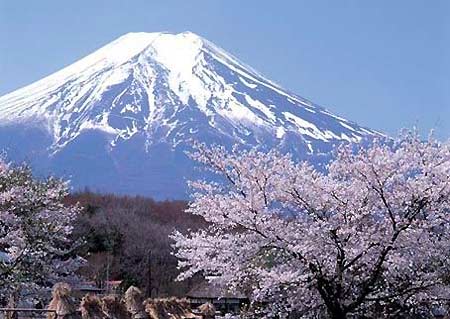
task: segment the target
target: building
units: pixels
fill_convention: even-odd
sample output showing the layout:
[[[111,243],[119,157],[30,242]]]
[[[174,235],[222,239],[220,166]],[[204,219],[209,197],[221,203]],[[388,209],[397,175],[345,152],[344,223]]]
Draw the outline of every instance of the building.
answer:
[[[219,311],[222,315],[229,313],[238,314],[242,308],[249,304],[249,298],[243,293],[236,291],[231,291],[224,286],[222,286],[216,283],[205,282],[200,284],[189,291],[186,296],[193,309],[205,303],[210,303],[214,305],[217,311]]]

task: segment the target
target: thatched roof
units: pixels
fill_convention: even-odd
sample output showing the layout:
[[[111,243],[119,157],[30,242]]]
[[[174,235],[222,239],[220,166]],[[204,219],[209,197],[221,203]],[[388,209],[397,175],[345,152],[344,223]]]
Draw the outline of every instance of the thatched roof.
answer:
[[[201,316],[197,316],[193,314],[189,303],[186,299],[168,298],[163,298],[161,299],[148,299],[144,302],[145,304],[145,309],[150,318],[151,319],[186,319],[190,318],[195,319],[201,319]]]
[[[127,310],[132,316],[134,318],[146,318],[147,315],[146,315],[143,303],[143,295],[141,291],[137,287],[131,286],[130,286],[126,292],[124,297],[125,303]]]
[[[209,303],[204,303],[198,307],[198,309],[204,318],[214,318],[215,316],[216,310],[213,304]]]
[[[216,282],[204,282],[192,288],[186,295],[188,298],[207,299],[219,299],[223,298],[228,299],[248,299],[246,295],[239,291],[235,290],[231,290],[224,285],[221,285]]]
[[[72,292],[70,285],[66,283],[58,283],[54,285],[52,292],[52,299],[47,309],[56,311],[56,313],[49,312],[48,319],[63,318],[70,319],[75,318],[79,318],[75,304],[71,296]]]
[[[102,308],[101,306],[101,302],[98,296],[91,294],[86,294],[82,299],[80,304],[80,308],[82,316],[82,319],[102,319],[104,315],[103,314]]]
[[[111,319],[126,319],[131,318],[127,310],[126,309],[125,303],[117,296],[113,295],[108,295],[103,297],[102,296],[101,303],[103,312],[106,318]]]

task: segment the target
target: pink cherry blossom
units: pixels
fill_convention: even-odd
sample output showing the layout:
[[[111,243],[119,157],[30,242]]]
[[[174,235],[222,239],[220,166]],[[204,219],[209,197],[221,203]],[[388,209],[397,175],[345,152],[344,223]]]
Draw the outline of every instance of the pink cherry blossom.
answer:
[[[288,156],[276,152],[262,153],[255,150],[245,151],[235,149],[229,152],[222,148],[198,144],[192,157],[218,176],[214,182],[198,181],[191,183],[194,193],[188,211],[204,218],[210,224],[206,229],[186,234],[175,232],[172,236],[181,271],[180,280],[188,278],[198,273],[249,294],[255,311],[262,317],[284,316],[345,318],[366,317],[393,317],[398,314],[423,315],[450,300],[450,143],[441,143],[431,138],[423,142],[415,133],[407,133],[391,143],[386,144],[375,142],[372,146],[355,151],[351,146],[341,146],[324,172],[307,163],[296,163]]]

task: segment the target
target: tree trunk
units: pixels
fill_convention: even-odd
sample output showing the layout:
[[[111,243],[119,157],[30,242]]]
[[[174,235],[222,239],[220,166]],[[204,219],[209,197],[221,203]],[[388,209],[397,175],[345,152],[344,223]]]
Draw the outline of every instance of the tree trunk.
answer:
[[[319,277],[317,283],[317,288],[327,309],[327,311],[331,319],[346,319],[348,313],[344,309],[339,301],[341,301],[337,294],[333,289],[328,281],[322,277]]]
[[[331,319],[345,319],[347,318],[347,314],[340,308],[342,307],[337,306],[336,308],[332,309],[328,309],[328,313],[329,313]]]
[[[18,292],[15,290],[14,290],[9,297],[7,305],[7,308],[15,308],[17,307],[18,299]],[[18,313],[15,311],[9,311],[11,312],[6,312],[6,314],[5,318],[8,319],[17,319],[18,317]]]

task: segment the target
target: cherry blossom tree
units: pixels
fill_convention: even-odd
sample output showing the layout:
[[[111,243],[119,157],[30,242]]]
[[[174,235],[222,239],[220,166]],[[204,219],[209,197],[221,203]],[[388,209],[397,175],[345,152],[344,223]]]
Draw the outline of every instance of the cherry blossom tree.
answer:
[[[448,302],[450,297],[450,143],[440,143],[432,138],[424,142],[414,133],[406,133],[389,146],[377,141],[371,147],[355,150],[348,146],[339,147],[334,158],[323,172],[304,162],[296,163],[287,155],[281,155],[274,151],[263,153],[253,150],[227,152],[224,148],[198,145],[191,156],[218,176],[214,181],[192,181],[194,192],[188,211],[204,218],[210,224],[206,229],[186,234],[175,232],[172,236],[182,272],[178,279],[182,280],[200,273],[209,279],[249,293],[255,309],[260,309],[259,317],[284,316],[295,314],[295,318],[305,317],[356,318],[428,316],[433,309]]]
[[[80,209],[76,206],[66,207],[61,200],[69,193],[67,183],[58,179],[50,178],[42,181],[34,178],[29,168],[25,167],[13,167],[0,159],[0,297],[4,299],[10,294],[25,290],[30,291],[51,284],[63,276],[70,276],[80,263],[80,258],[68,258],[73,254],[74,243],[70,238],[73,223]]]

